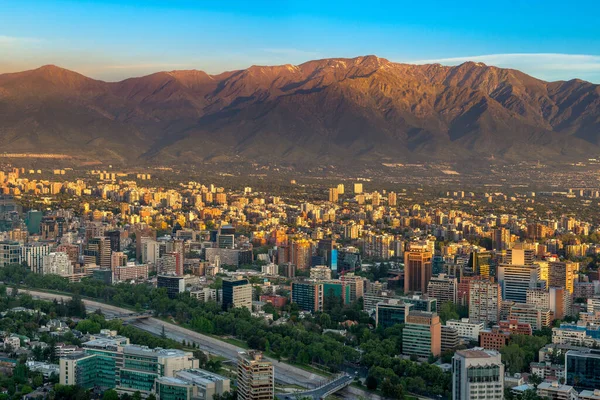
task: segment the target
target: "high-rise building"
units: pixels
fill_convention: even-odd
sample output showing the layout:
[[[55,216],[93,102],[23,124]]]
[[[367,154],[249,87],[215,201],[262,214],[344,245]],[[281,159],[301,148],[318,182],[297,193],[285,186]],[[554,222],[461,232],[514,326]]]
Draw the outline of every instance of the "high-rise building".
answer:
[[[432,273],[432,254],[427,245],[421,244],[411,243],[410,250],[405,252],[404,262],[405,266],[404,293],[414,292],[426,292]]]
[[[526,248],[513,248],[507,250],[507,264],[514,265],[531,265],[534,263],[535,255],[535,250]]]
[[[487,400],[500,400],[504,399],[504,366],[501,360],[501,356],[499,352],[492,350],[472,349],[470,350],[460,350],[455,353],[452,362],[452,400],[459,400],[483,399]]]
[[[237,384],[238,392],[238,398],[241,400],[272,400],[274,397],[274,369],[272,363],[263,358],[262,353],[256,351],[238,352]]]
[[[328,201],[333,203],[337,203],[338,201],[339,196],[338,189],[336,188],[329,188]]]
[[[574,284],[577,280],[579,268],[579,264],[575,262],[565,261],[563,262],[550,262],[548,268],[548,285],[551,286],[564,288],[571,294],[574,292]]]
[[[224,310],[231,308],[237,308],[244,307],[251,311],[252,311],[252,286],[247,279],[231,278],[226,278],[222,280],[223,300],[222,305]]]
[[[444,274],[440,274],[437,276],[433,276],[429,281],[427,289],[427,293],[429,297],[436,298],[440,306],[447,302],[457,303],[457,287],[458,283],[456,278],[450,277]]]
[[[289,256],[289,262],[295,264],[297,269],[303,271],[309,269],[311,265],[311,258],[313,254],[313,243],[306,239],[300,239],[291,241]]]
[[[492,230],[492,246],[494,250],[499,251],[506,250],[510,247],[511,237],[510,230],[505,228],[501,227],[500,228],[496,228]]]
[[[299,308],[304,311],[316,312],[323,310],[323,284],[313,281],[304,281],[300,282],[292,282],[292,302],[298,304]]]
[[[388,195],[388,206],[393,207],[395,207],[397,204],[397,194],[394,192],[389,192]]]
[[[500,286],[496,283],[491,282],[487,280],[471,280],[469,287],[469,319],[471,322],[496,323],[500,320],[500,311],[502,304],[502,302]]]
[[[31,210],[27,212],[26,222],[28,234],[39,234],[40,232],[41,223],[43,216],[43,211]]]
[[[120,252],[121,250],[121,232],[118,230],[113,230],[109,231],[106,231],[105,234],[108,239],[109,239],[110,243],[110,248],[112,252]]]
[[[356,301],[362,297],[364,293],[364,287],[366,279],[353,273],[348,273],[340,277],[340,281],[349,286],[350,288],[350,297],[349,301],[352,302]]]
[[[110,240],[105,237],[95,237],[88,240],[87,248],[84,252],[84,256],[87,262],[92,263],[92,262],[103,268],[111,269],[111,249]]]
[[[363,193],[363,187],[362,183],[354,183],[354,194],[359,194]]]
[[[73,274],[73,266],[67,254],[63,252],[53,252],[44,256],[43,261],[42,273],[45,275],[52,274],[64,276]]]
[[[579,350],[571,350],[567,351],[565,359],[565,371],[566,383],[580,389],[587,389],[592,390],[600,388],[600,350],[594,349],[583,349]]]
[[[522,304],[516,303],[510,310],[509,318],[518,320],[519,322],[531,324],[533,330],[540,330],[545,327],[550,327],[552,320],[552,313],[549,309],[529,304]]]
[[[422,311],[411,311],[406,317],[406,321],[402,336],[402,353],[408,355],[416,355],[420,357],[428,357],[432,355],[436,357],[441,354],[441,323],[439,317],[436,313],[430,313]]]
[[[481,252],[470,252],[469,265],[474,274],[482,277],[487,278],[496,276],[496,272],[492,265],[492,256],[490,252],[485,251]]]
[[[539,265],[535,264],[523,265],[511,265],[503,264],[498,267],[498,281],[502,288],[502,296],[503,300],[514,301],[518,303],[526,303],[526,294],[528,289],[540,288],[540,285],[545,286],[543,282],[540,278],[541,274]]]
[[[344,184],[338,184],[337,186],[337,190],[339,195],[344,195],[345,191],[345,189]]]
[[[52,246],[47,243],[36,242],[38,243],[30,243],[25,245],[21,247],[21,262],[26,263],[31,271],[37,274],[43,274],[43,269],[44,257],[49,254],[52,250]]]

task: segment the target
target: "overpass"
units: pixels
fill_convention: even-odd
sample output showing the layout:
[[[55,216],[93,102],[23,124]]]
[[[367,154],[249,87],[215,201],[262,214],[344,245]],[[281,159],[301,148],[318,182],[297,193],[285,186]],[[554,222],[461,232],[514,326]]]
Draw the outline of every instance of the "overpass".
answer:
[[[341,390],[350,385],[354,378],[351,376],[346,374],[342,374],[333,379],[321,386],[311,390],[303,392],[299,392],[288,394],[277,394],[276,396],[278,400],[296,400],[303,399],[322,400],[336,392]]]

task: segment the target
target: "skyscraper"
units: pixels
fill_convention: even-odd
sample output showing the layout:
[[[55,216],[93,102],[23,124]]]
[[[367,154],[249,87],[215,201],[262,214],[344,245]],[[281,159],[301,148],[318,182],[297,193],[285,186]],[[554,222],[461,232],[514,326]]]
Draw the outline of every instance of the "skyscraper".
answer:
[[[502,303],[501,292],[499,285],[488,280],[471,280],[469,286],[469,318],[470,322],[481,323],[479,322],[487,323],[491,322],[495,323],[500,320],[500,311]]]
[[[337,203],[338,201],[338,195],[339,197],[338,189],[336,188],[329,188],[329,194],[328,201],[333,203]]]
[[[492,229],[492,246],[494,250],[499,251],[508,249],[510,245],[510,238],[511,240],[510,230],[502,227]]]
[[[426,292],[429,281],[432,275],[432,254],[427,245],[411,243],[410,250],[405,252],[405,272],[404,291],[405,293],[414,292]]]
[[[428,284],[427,291],[428,296],[437,299],[440,306],[444,303],[449,302],[457,303],[457,279],[453,277],[450,277],[444,274],[440,274],[437,276],[433,276],[430,280]]]
[[[502,298],[505,300],[514,301],[518,303],[526,303],[526,294],[528,289],[534,289],[540,287],[540,285],[545,286],[543,281],[541,281],[541,273],[539,265],[535,264],[531,265],[510,265],[504,264],[499,266],[498,271],[498,281],[502,288]]]
[[[561,287],[567,290],[572,295],[574,288],[574,282],[577,281],[577,275],[579,268],[579,264],[575,262],[564,261],[562,262],[550,262],[548,268],[548,286]]]

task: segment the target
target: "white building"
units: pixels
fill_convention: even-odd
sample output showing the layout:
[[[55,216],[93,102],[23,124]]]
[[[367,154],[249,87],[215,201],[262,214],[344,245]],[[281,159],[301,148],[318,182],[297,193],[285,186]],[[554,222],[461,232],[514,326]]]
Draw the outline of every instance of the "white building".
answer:
[[[578,393],[572,386],[566,385],[562,385],[557,381],[553,381],[551,382],[543,382],[539,384],[537,388],[537,392],[538,396],[555,400],[578,400]]]
[[[480,348],[456,351],[452,361],[452,369],[453,373],[452,382],[452,400],[459,400],[484,399],[487,400],[500,400],[504,398],[504,365],[501,361],[501,356],[499,352],[492,350],[484,350]]]
[[[451,327],[457,330],[459,337],[477,341],[479,338],[479,332],[485,329],[485,324],[482,322],[472,322],[467,318],[463,318],[460,320],[448,320],[445,325]]]
[[[50,274],[54,274],[64,276],[73,274],[73,266],[69,258],[67,253],[61,252],[53,252],[48,254],[43,257],[43,264],[42,273],[45,275]]]

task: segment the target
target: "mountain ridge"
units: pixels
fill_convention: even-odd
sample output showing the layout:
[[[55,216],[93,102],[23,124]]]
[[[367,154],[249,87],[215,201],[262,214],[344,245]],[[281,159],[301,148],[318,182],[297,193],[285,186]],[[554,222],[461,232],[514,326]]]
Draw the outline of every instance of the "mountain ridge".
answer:
[[[353,58],[336,58],[308,61],[298,65],[258,66],[212,75],[200,70],[165,71],[115,82],[99,81],[52,64],[28,71],[0,75],[0,141],[15,151],[58,151],[132,163],[153,161],[188,162],[230,159],[243,160],[346,164],[365,162],[416,160],[464,160],[487,157],[518,161],[532,157],[565,160],[600,154],[600,86],[579,80],[546,82],[518,71],[469,62],[453,67],[436,64],[417,65],[396,63],[373,55]]]

